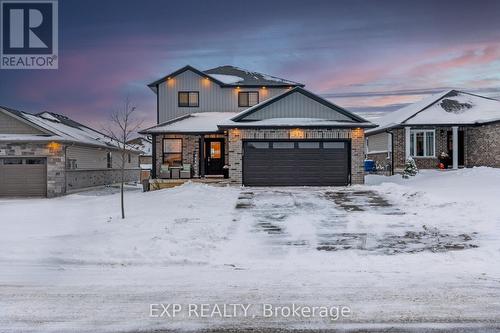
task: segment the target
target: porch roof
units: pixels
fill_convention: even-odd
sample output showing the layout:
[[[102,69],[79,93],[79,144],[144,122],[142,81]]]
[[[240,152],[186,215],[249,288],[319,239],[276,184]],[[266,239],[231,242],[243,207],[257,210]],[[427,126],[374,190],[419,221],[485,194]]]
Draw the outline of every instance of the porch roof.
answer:
[[[229,119],[237,114],[237,112],[202,112],[198,113],[193,113],[185,115],[179,117],[155,126],[151,127],[140,132],[142,134],[178,133],[185,133],[189,134],[200,133],[216,133],[220,132],[218,125]]]

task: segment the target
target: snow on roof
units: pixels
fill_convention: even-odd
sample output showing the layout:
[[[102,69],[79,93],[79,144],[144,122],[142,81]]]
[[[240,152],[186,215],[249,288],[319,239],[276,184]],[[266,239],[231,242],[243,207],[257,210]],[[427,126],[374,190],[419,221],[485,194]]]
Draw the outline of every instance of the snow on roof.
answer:
[[[218,125],[224,121],[236,115],[236,112],[201,112],[199,113],[194,113],[182,116],[172,120],[145,130],[140,133],[201,133],[219,132]]]
[[[65,141],[117,149],[119,148],[119,143],[107,136],[97,131],[76,122],[65,116],[48,112],[44,112],[36,115],[20,111],[16,111],[5,108],[2,109],[17,116],[22,118],[32,124],[53,134],[43,135],[31,135],[17,134],[11,135],[1,134],[0,140],[5,141]]]
[[[417,102],[404,107],[398,110],[389,113],[373,121],[380,126],[367,132],[378,132],[384,129],[388,129],[403,124],[417,125],[433,124],[431,125],[446,124],[469,124],[489,122],[500,120],[500,101],[481,96],[455,90],[449,90],[429,96]]]
[[[407,124],[469,124],[489,122],[500,120],[500,101],[466,93],[458,92],[448,94],[438,102],[406,121]]]
[[[233,75],[217,74],[208,74],[209,76],[226,84],[231,84],[239,82],[244,80],[244,79],[238,76]]]
[[[219,125],[222,127],[278,127],[282,126],[285,127],[312,127],[316,126],[321,127],[370,127],[374,124],[367,122],[361,122],[339,121],[325,119],[315,118],[272,118],[262,120],[239,122],[228,119]]]
[[[219,80],[226,84],[236,84],[244,86],[247,85],[254,85],[271,86],[276,85],[280,86],[284,85],[297,86],[303,86],[303,84],[296,82],[273,76],[233,66],[225,65],[226,66],[221,66],[204,71],[207,74],[213,77],[219,79],[215,75],[219,75],[239,77],[242,80],[231,82],[226,82],[223,80]]]
[[[150,141],[144,137],[138,137],[136,138],[128,141],[128,144],[135,149],[142,152],[143,155],[152,155],[152,145],[151,141]]]

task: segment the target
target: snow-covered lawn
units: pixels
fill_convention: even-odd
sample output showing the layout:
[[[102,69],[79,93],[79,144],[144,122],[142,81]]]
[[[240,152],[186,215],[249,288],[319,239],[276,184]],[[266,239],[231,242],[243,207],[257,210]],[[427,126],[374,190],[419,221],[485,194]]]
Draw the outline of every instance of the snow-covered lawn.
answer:
[[[476,168],[448,172],[424,171],[408,181],[399,177],[367,176],[367,185],[344,188],[240,188],[188,184],[173,189],[144,193],[137,190],[126,191],[127,220],[119,219],[119,197],[114,189],[85,192],[54,199],[0,199],[0,332],[35,331],[107,331],[162,328],[191,329],[214,327],[298,327],[345,328],[368,327],[375,323],[390,326],[412,324],[421,327],[453,324],[468,327],[499,325],[500,298],[500,169]],[[256,311],[257,317],[215,318],[188,318],[185,313],[175,318],[149,318],[150,303],[228,303],[324,306],[349,306],[353,315],[336,322],[322,318],[264,318]]]

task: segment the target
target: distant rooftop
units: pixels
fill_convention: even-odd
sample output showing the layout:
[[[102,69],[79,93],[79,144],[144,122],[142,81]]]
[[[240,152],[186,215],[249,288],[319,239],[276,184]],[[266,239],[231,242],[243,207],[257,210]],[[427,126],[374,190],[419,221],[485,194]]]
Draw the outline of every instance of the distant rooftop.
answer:
[[[456,90],[448,90],[437,94],[434,94],[414,103],[392,112],[388,113],[384,116],[372,121],[380,126],[368,131],[370,134],[402,125],[456,125],[477,124],[500,121],[500,101],[495,99]]]

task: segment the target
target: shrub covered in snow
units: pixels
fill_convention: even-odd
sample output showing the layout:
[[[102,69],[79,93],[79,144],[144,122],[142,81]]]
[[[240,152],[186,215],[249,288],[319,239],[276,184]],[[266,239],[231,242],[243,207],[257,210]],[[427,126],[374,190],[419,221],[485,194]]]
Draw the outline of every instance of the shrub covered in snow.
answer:
[[[411,176],[415,176],[418,172],[418,169],[414,160],[411,156],[407,158],[405,163],[405,167],[403,171],[403,178],[407,179]]]

